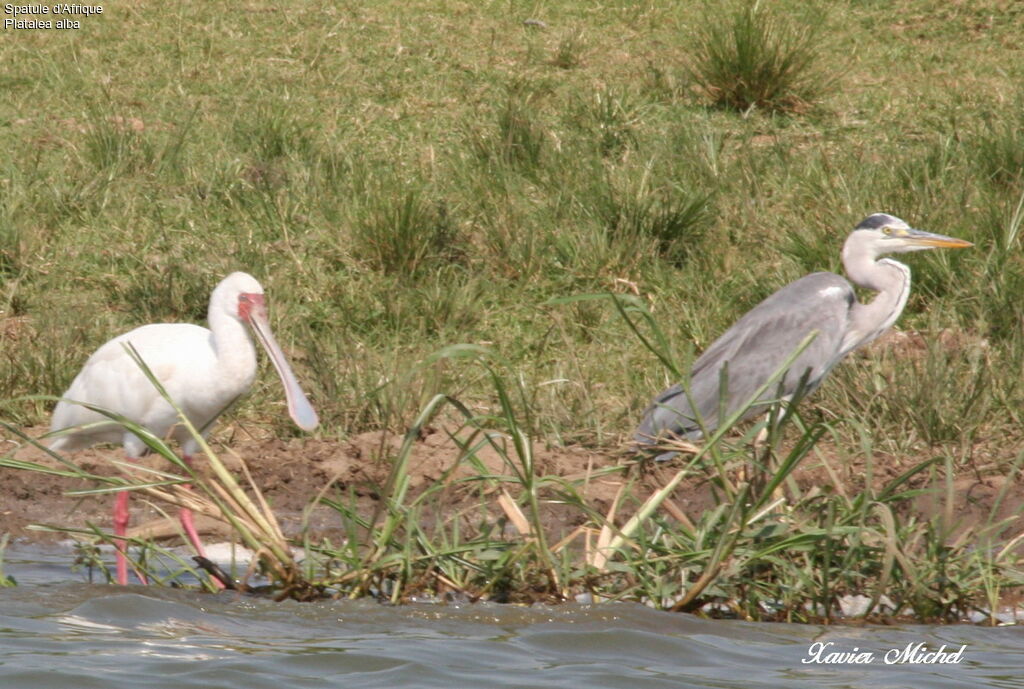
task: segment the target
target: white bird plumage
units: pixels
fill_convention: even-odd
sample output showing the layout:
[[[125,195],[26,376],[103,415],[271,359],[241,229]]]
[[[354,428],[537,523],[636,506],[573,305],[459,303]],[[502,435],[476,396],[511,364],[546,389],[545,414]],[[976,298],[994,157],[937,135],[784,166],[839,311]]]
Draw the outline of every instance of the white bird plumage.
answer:
[[[50,431],[58,436],[49,444],[53,450],[72,451],[105,442],[122,443],[128,458],[140,458],[146,448],[141,439],[103,415],[77,403],[85,403],[115,412],[161,437],[171,436],[179,443],[186,460],[198,451],[198,441],[180,424],[176,411],[159,393],[127,351],[130,344],[195,427],[205,435],[215,420],[231,403],[251,387],[257,371],[256,351],[246,325],[250,326],[267,351],[284,385],[290,415],[299,427],[309,431],[318,425],[317,416],[301,389],[269,327],[261,284],[250,275],[236,271],[220,282],[211,295],[208,314],[209,329],[190,324],[152,324],[137,328],[105,343],[88,360],[54,410]],[[119,519],[127,520],[127,493],[120,493],[119,500],[124,500],[125,515],[115,515],[115,532],[122,529]]]

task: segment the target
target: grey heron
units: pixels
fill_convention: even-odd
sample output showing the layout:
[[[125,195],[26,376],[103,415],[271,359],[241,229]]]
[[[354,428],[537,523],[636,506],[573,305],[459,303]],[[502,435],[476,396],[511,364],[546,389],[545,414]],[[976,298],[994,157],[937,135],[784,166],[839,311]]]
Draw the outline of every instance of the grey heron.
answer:
[[[880,255],[938,248],[961,248],[973,246],[968,241],[911,228],[905,221],[888,214],[876,213],[862,220],[844,242],[842,260],[846,273],[855,285],[878,292],[869,303],[860,303],[850,282],[833,272],[815,272],[786,285],[752,308],[704,351],[691,367],[688,394],[681,383],[660,393],[647,409],[634,437],[638,450],[651,449],[664,440],[696,440],[702,436],[702,428],[710,433],[719,427],[721,409],[727,417],[741,409],[814,331],[818,334],[794,360],[782,380],[757,398],[765,403],[752,405],[742,418],[747,418],[764,410],[771,400],[794,396],[803,378],[804,393],[812,392],[836,364],[850,351],[879,337],[895,323],[908,299],[911,279],[909,266]],[[676,452],[664,452],[657,459],[670,459]]]

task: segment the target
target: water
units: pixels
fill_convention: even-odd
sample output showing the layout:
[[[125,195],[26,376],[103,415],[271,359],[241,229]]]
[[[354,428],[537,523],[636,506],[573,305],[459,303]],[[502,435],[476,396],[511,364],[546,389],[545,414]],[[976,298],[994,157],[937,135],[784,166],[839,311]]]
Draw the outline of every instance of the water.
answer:
[[[530,608],[490,605],[390,607],[371,602],[276,603],[225,593],[214,596],[176,590],[87,584],[68,571],[69,551],[12,545],[5,569],[21,582],[15,589],[0,589],[0,689],[138,689],[146,687],[220,689],[462,687],[655,689],[686,687],[1024,687],[1024,627],[981,628],[972,626],[824,627],[701,620],[690,616],[657,612],[632,604]],[[932,650],[967,646],[960,664],[886,665],[883,653],[923,642]],[[865,665],[804,663],[813,642],[833,643],[829,651],[875,651],[873,662]]]

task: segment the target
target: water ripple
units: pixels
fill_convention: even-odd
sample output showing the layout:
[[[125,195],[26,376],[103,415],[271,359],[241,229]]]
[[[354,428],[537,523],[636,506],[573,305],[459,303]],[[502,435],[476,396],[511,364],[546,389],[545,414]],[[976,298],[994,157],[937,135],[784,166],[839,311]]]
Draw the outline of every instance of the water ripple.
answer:
[[[1024,634],[1018,628],[938,627],[820,627],[712,621],[655,611],[629,604],[521,608],[493,605],[391,607],[364,601],[277,604],[224,592],[217,596],[141,587],[124,588],[55,581],[49,568],[37,580],[17,570],[21,586],[0,591],[0,685],[5,689],[133,689],[149,687],[255,689],[351,687],[372,688],[417,687],[445,689],[456,687],[663,689],[685,687],[1024,687],[1019,669],[1024,661]],[[835,649],[877,652],[925,641],[930,647],[969,645],[964,662],[958,665],[837,665],[805,663],[812,642],[831,643]],[[9,571],[30,561],[8,552]]]

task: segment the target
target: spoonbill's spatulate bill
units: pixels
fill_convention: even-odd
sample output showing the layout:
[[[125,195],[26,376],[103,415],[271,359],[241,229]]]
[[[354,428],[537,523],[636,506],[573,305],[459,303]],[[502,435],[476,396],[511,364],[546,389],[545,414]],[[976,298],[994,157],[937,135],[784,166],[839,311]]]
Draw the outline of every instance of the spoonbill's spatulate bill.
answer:
[[[178,421],[177,411],[165,401],[124,347],[130,344],[195,427],[205,435],[218,415],[253,384],[257,369],[256,353],[247,324],[267,352],[283,384],[290,416],[301,429],[312,430],[318,425],[318,417],[299,384],[269,325],[263,290],[254,277],[238,271],[223,279],[211,294],[208,315],[209,329],[189,324],[155,324],[143,326],[108,341],[90,357],[53,412],[51,432],[67,430],[50,444],[53,450],[72,451],[103,442],[121,443],[129,459],[139,458],[147,449],[141,439],[102,415],[75,403],[82,402],[116,412],[160,437],[172,436],[180,445],[186,463],[198,450],[198,442]],[[128,492],[118,493],[114,511],[114,535],[124,538],[128,521]],[[181,509],[180,517],[187,536],[200,555],[205,555],[189,510]],[[127,567],[123,540],[118,540],[117,581],[127,584]]]
[[[718,429],[720,409],[729,417],[743,407],[813,332],[817,334],[792,363],[780,386],[783,399],[792,398],[804,376],[807,393],[817,387],[834,365],[852,350],[875,339],[891,327],[905,307],[910,288],[910,267],[880,255],[938,248],[961,248],[973,246],[967,241],[911,228],[906,222],[888,214],[876,213],[862,220],[844,242],[841,261],[853,284],[879,293],[869,304],[858,303],[853,286],[845,278],[830,272],[815,272],[785,286],[754,307],[708,347],[695,362],[689,376],[689,393],[678,383],[659,394],[646,411],[634,437],[639,449],[654,446],[662,439],[699,439],[703,430],[711,432]],[[744,419],[764,410],[769,401],[779,397],[780,387],[772,385],[758,398],[766,403],[751,405]],[[665,452],[657,459],[669,459],[675,452]],[[723,377],[728,386],[722,391]]]

